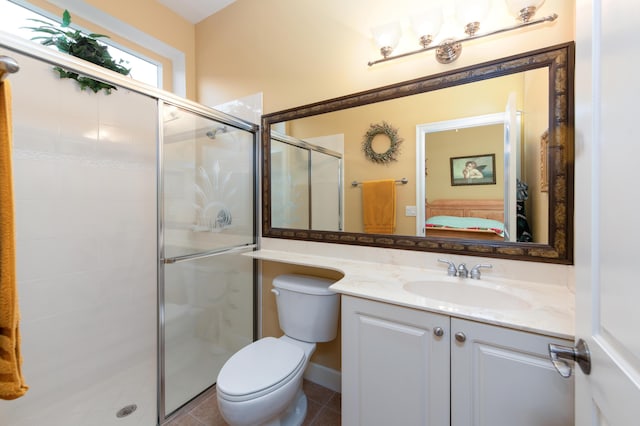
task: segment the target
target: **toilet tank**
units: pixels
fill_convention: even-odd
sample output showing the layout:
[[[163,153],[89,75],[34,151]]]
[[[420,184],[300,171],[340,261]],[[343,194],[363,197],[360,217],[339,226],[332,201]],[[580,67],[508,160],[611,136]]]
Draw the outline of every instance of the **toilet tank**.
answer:
[[[286,274],[275,277],[273,281],[274,290],[272,290],[276,295],[276,301],[280,326],[282,330],[286,335],[295,339],[307,342],[325,342],[333,340],[337,334],[339,311],[339,294],[329,289],[334,280],[312,276],[293,274]]]

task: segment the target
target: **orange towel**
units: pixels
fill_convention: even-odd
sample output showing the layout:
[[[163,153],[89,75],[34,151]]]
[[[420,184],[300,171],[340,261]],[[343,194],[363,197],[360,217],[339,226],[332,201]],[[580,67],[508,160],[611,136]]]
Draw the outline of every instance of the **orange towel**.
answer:
[[[11,162],[12,156],[11,93],[9,81],[0,81],[0,399],[11,400],[24,395],[28,388],[25,384],[21,371],[22,358],[20,350],[19,317],[15,268],[15,241],[13,191],[13,183]]]
[[[364,230],[366,233],[391,234],[395,231],[396,219],[396,186],[394,179],[367,181],[362,183],[363,213]]]

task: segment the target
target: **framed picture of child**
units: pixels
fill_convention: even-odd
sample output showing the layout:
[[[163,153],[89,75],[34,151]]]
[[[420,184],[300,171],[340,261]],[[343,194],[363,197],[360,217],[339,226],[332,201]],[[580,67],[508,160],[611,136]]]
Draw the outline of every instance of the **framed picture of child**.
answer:
[[[484,154],[478,155],[459,157],[450,157],[451,177],[451,186],[472,185],[481,185],[496,184],[495,165],[495,154]]]

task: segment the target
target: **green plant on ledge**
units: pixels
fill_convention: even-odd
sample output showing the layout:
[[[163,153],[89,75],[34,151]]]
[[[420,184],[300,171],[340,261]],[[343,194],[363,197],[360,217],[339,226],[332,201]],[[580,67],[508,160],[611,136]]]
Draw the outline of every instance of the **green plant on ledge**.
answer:
[[[122,65],[123,61],[115,62],[109,53],[106,46],[98,43],[97,38],[108,38],[108,36],[100,34],[90,34],[86,35],[77,30],[70,29],[71,17],[69,12],[65,10],[62,16],[62,22],[59,29],[46,21],[34,19],[29,20],[43,24],[38,27],[26,27],[37,33],[48,34],[43,36],[33,37],[32,40],[38,40],[45,46],[55,46],[60,51],[90,62],[97,65],[124,75],[129,75],[131,70]],[[80,86],[81,90],[89,89],[96,93],[103,89],[108,95],[113,90],[118,90],[115,86],[105,82],[99,81],[59,67],[54,67],[61,79],[67,78],[76,80]]]

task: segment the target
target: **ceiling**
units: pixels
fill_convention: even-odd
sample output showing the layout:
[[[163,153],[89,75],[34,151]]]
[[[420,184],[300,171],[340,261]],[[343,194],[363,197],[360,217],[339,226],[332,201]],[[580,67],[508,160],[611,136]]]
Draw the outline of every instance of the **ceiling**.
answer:
[[[169,8],[187,20],[195,24],[224,8],[234,2],[236,0],[156,0],[160,3]]]

